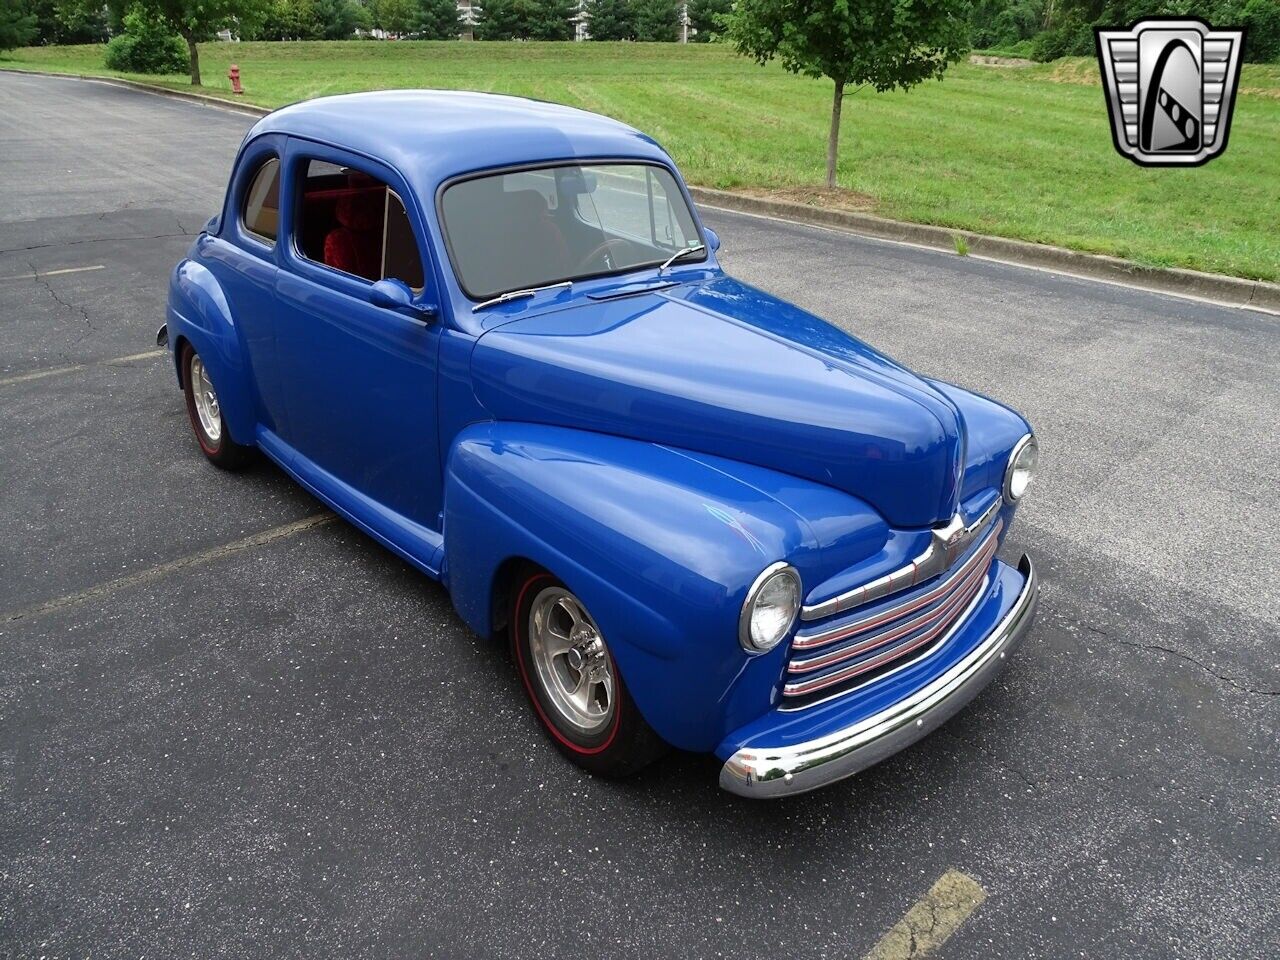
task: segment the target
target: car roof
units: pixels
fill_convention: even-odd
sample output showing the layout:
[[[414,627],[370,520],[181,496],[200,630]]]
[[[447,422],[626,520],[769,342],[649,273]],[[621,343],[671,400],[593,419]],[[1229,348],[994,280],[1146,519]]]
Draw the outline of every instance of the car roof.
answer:
[[[414,188],[430,196],[441,181],[478,170],[573,158],[634,158],[670,163],[670,159],[654,139],[613,119],[567,106],[513,96],[460,91],[394,90],[323,97],[287,106],[264,117],[250,130],[245,143],[264,133],[282,133],[352,150],[386,162],[401,172]]]

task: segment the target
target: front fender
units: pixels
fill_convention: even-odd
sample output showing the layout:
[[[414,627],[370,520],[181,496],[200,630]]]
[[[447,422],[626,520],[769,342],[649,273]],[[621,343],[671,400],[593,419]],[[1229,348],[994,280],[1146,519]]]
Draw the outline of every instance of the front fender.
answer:
[[[221,411],[233,440],[244,445],[254,445],[256,420],[250,372],[227,298],[217,279],[208,268],[191,259],[183,259],[175,268],[171,276],[167,312],[168,338],[177,360],[180,343],[185,340],[190,342],[205,364],[216,387]]]
[[[943,381],[931,380],[930,383],[949,398],[961,412],[967,429],[966,462],[961,494],[962,501],[974,496],[985,489],[1001,490],[1003,475],[1013,446],[1032,429],[1025,418],[1007,406],[982,395]]]
[[[805,576],[820,563],[818,540],[809,524],[763,489],[760,475],[748,482],[699,459],[660,445],[564,428],[522,423],[490,422],[472,425],[459,434],[449,456],[445,480],[445,538],[448,586],[461,617],[480,634],[492,633],[492,596],[498,571],[513,557],[531,560],[561,578],[592,612],[643,715],[665,740],[686,750],[709,751],[729,732],[768,709],[776,701],[786,643],[759,657],[746,654],[738,643],[737,619],[749,585],[768,564],[785,558]]]

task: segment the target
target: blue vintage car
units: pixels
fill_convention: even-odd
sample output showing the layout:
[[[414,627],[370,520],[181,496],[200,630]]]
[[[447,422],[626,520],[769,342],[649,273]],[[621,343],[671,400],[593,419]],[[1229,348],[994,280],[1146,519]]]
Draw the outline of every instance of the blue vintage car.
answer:
[[[256,447],[339,514],[447,588],[462,619],[481,636],[505,634],[537,717],[560,750],[589,771],[619,776],[638,770],[669,746],[718,755],[723,788],[754,798],[799,793],[855,773],[923,736],[964,706],[995,674],[1032,625],[1038,587],[1028,558],[1011,567],[996,556],[1035,468],[1038,447],[1027,421],[997,402],[915,374],[820,318],[726,275],[672,160],[652,138],[613,120],[561,106],[487,94],[400,91],[324,98],[284,108],[257,122],[241,145],[223,205],[173,272],[162,342],[170,346],[198,444],[214,465],[234,468]]]

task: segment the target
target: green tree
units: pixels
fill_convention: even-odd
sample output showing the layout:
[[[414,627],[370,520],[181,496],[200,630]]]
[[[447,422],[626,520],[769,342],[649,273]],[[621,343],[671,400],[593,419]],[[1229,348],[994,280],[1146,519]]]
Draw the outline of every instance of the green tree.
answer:
[[[317,6],[312,0],[271,0],[264,8],[262,20],[253,33],[253,38],[273,41],[318,39],[321,32]]]
[[[417,32],[423,39],[440,40],[457,39],[461,30],[456,0],[420,0]]]
[[[1280,62],[1280,3],[1275,0],[1247,0],[1236,21],[1247,27],[1244,55],[1250,62]]]
[[[586,8],[589,17],[588,21],[590,40],[613,41],[634,40],[636,36],[635,19],[631,0],[588,0]]]
[[[479,40],[568,40],[573,38],[574,26],[571,19],[576,13],[576,0],[485,0],[478,16],[475,34]]]
[[[834,91],[827,151],[826,187],[835,188],[842,103],[847,85],[870,86],[877,91],[910,88],[930,78],[941,77],[948,66],[968,53],[968,0],[738,0],[727,19],[728,34],[738,51],[763,64],[777,57],[789,72],[833,80]]]
[[[724,33],[723,21],[732,8],[732,0],[688,0],[687,11],[691,29],[690,40],[694,42],[709,42]]]
[[[244,35],[252,35],[262,21],[268,0],[142,0],[137,4],[151,17],[163,21],[183,39],[187,47],[191,85],[200,85],[201,79],[197,42],[213,37],[220,29],[232,28]],[[90,11],[100,11],[104,4],[103,0],[61,0],[60,14],[69,24],[88,16]],[[125,8],[136,5],[123,0],[105,0],[112,17],[121,17]]]
[[[1046,8],[1046,0],[973,0],[970,14],[971,42],[975,47],[984,48],[1006,46],[1031,38],[1042,29]]]
[[[416,29],[418,21],[418,10],[415,0],[375,0],[372,7],[372,21],[375,26],[387,32],[398,36],[411,33]]]
[[[15,0],[0,0],[0,52],[28,45],[36,39],[39,33],[38,20],[37,15]]]
[[[680,26],[680,3],[676,0],[632,0],[636,39],[645,42],[672,42],[677,39]]]
[[[354,0],[313,0],[314,17],[319,39],[328,40],[341,40],[350,38],[357,27],[366,22],[363,7]]]
[[[106,14],[100,8],[81,22],[69,24],[60,16],[56,0],[26,0],[25,9],[36,16],[38,34],[32,43],[41,45],[54,44],[104,43],[109,37]],[[19,3],[20,9],[25,5]]]

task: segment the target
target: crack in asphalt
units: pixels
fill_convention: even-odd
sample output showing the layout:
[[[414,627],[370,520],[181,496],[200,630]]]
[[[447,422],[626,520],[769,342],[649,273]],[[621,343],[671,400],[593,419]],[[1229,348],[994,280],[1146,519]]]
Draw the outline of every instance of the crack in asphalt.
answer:
[[[1150,652],[1158,652],[1170,655],[1195,665],[1208,674],[1242,692],[1254,695],[1270,697],[1280,696],[1280,690],[1273,690],[1250,687],[1235,677],[1219,673],[1206,663],[1170,647],[1158,644],[1146,644],[1128,640],[1109,634],[1094,627],[1086,625],[1086,629],[1094,634],[1128,647]]]
[[[66,309],[79,314],[88,328],[72,342],[72,346],[80,342],[97,330],[86,308],[80,305],[69,302],[59,295],[45,276],[39,272],[33,261],[28,260],[28,264],[32,271],[33,278],[38,285],[45,290],[54,301]]]
[[[184,231],[177,233],[164,233],[156,235],[88,238],[47,243],[35,244],[28,246],[4,249],[0,249],[0,255],[25,252],[56,247],[66,247],[89,243],[104,243],[134,241],[141,241],[185,237],[195,237],[194,233]],[[178,224],[180,230],[183,225]]]
[[[881,939],[866,956],[865,960],[906,960],[927,955],[939,950],[972,913],[988,896],[977,880],[951,867],[932,886]]]

